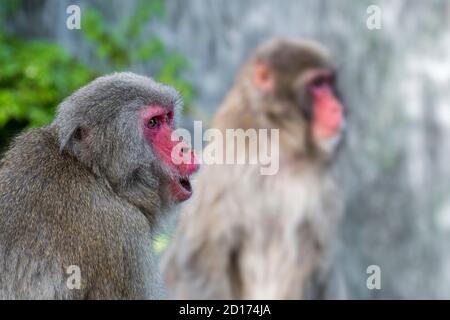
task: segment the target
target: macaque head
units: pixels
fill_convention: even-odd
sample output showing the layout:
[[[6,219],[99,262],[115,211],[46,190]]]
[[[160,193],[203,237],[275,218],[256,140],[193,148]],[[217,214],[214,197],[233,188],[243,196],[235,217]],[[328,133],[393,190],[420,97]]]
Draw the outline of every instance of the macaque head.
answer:
[[[250,71],[252,84],[258,94],[259,103],[254,107],[265,113],[267,122],[280,129],[281,147],[285,147],[295,152],[312,155],[330,156],[339,141],[345,123],[343,109],[336,93],[335,72],[330,59],[325,50],[314,43],[284,39],[276,39],[259,48],[250,63]]]
[[[174,106],[149,105],[141,109],[138,116],[140,124],[143,128],[143,132],[145,140],[162,164],[170,181],[169,186],[169,193],[172,194],[176,201],[183,201],[189,198],[192,192],[189,176],[198,169],[193,151],[180,140],[172,140],[174,125]]]
[[[192,192],[189,178],[198,168],[193,151],[172,135],[174,128],[175,116],[181,102],[178,93],[172,88],[158,83],[149,78],[129,73],[117,73],[108,76],[100,77],[76,92],[59,106],[58,113],[53,125],[57,127],[61,152],[67,152],[93,171],[100,178],[104,178],[113,189],[122,195],[130,194],[130,202],[142,207],[157,206],[180,202],[189,198]]]

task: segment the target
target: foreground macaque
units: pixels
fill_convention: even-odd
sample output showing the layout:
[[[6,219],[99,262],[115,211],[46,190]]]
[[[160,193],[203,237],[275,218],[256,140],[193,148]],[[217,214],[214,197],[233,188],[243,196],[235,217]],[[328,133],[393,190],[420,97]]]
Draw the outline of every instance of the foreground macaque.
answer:
[[[0,162],[0,299],[120,299],[151,298],[159,294],[160,286],[151,249],[151,237],[158,219],[173,205],[190,198],[191,188],[188,177],[197,170],[193,153],[185,148],[181,159],[191,158],[190,163],[174,161],[172,151],[177,142],[171,140],[175,110],[180,102],[174,89],[157,83],[148,78],[130,73],[118,73],[109,76],[101,77],[77,91],[60,105],[56,119],[49,126],[32,130],[17,137]]]
[[[240,299],[289,299],[316,298],[310,289],[315,274],[324,268],[328,247],[333,238],[333,232],[339,220],[341,204],[328,170],[341,137],[344,125],[343,109],[335,91],[335,73],[328,54],[315,43],[283,39],[278,39],[261,46],[244,67],[236,83],[215,116],[213,127],[224,131],[228,129],[279,129],[279,171],[273,175],[262,175],[258,165],[203,165],[203,169],[195,183],[196,194],[183,212],[173,242],[166,255],[164,264],[166,281],[173,298]],[[246,147],[236,151],[251,157],[254,151]],[[226,139],[224,150],[231,142]]]

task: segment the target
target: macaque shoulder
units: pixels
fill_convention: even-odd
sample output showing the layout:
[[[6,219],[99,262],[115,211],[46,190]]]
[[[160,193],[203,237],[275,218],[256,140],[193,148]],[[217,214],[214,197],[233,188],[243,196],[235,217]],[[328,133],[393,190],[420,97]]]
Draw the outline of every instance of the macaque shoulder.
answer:
[[[64,152],[60,152],[56,133],[52,127],[45,127],[43,128],[33,129],[17,137],[14,141],[11,147],[5,154],[2,160],[2,165],[0,169],[1,185],[17,186],[23,189],[25,195],[30,194],[30,189],[44,191],[48,188],[58,188],[60,194],[67,189],[76,187],[79,184],[84,184],[92,179],[87,169],[82,166],[76,159]]]
[[[14,206],[14,212],[23,212],[23,218],[34,218],[40,221],[52,217],[57,221],[72,219],[71,215],[75,215],[81,212],[90,212],[83,219],[94,223],[101,217],[112,216],[120,222],[120,220],[137,220],[132,225],[140,225],[144,220],[144,225],[148,226],[145,220],[137,209],[122,200],[108,187],[107,183],[103,183],[87,168],[72,156],[65,152],[60,152],[56,133],[50,126],[31,130],[17,137],[10,148],[4,156],[0,170],[0,211],[8,212],[8,206]],[[21,215],[15,217],[20,219]]]

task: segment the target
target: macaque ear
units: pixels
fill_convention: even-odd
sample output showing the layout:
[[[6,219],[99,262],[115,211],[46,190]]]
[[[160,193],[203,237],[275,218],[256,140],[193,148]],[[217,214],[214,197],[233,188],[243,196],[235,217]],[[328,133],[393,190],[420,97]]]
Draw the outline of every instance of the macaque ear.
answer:
[[[84,139],[87,134],[87,130],[81,126],[74,126],[64,135],[60,136],[60,152],[61,152],[66,148],[71,149],[73,146],[74,142],[81,141]]]
[[[252,78],[253,82],[256,87],[264,92],[268,92],[272,91],[274,85],[274,81],[273,76],[270,71],[268,66],[265,64],[261,62],[256,62],[253,69]]]

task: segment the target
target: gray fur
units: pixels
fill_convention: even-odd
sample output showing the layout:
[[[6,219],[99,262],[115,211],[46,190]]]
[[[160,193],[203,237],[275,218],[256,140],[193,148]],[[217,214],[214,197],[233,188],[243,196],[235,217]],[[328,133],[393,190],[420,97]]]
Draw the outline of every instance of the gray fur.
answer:
[[[151,79],[130,73],[117,73],[99,78],[77,91],[60,104],[56,118],[49,126],[31,130],[17,137],[0,162],[0,299],[130,299],[154,297],[159,290],[158,277],[151,252],[151,236],[158,218],[171,204],[164,196],[164,185],[163,170],[157,162],[149,144],[144,141],[142,127],[138,124],[137,113],[141,107],[150,105],[171,106],[178,105],[179,97],[174,89],[157,83]],[[70,290],[66,285],[67,278],[66,267],[77,264],[81,269],[81,288]]]

